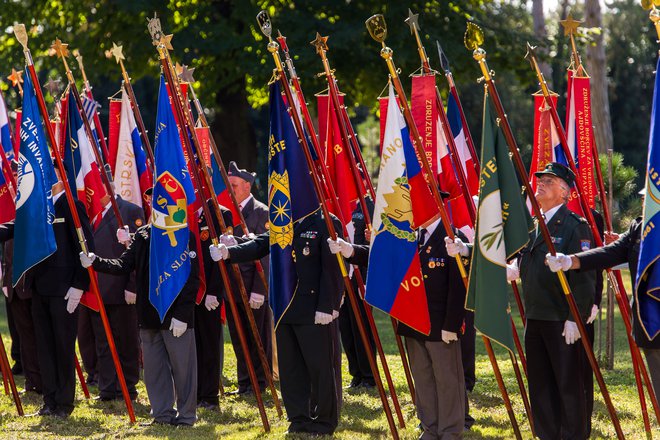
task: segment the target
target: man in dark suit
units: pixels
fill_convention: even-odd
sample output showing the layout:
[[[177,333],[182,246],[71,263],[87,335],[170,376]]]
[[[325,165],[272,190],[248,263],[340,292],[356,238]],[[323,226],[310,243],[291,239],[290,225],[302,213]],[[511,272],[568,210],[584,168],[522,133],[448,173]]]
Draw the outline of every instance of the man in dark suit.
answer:
[[[118,259],[107,259],[92,254],[79,253],[79,263],[84,267],[92,266],[99,272],[118,275],[127,275],[135,271],[136,279],[136,296],[137,316],[143,355],[144,380],[151,407],[151,413],[154,424],[193,425],[197,419],[196,414],[197,373],[194,322],[195,297],[199,286],[199,267],[196,260],[197,256],[194,236],[190,234],[188,254],[191,260],[191,270],[187,281],[166,314],[162,322],[156,309],[151,303],[149,297],[149,279],[150,267],[149,260],[151,229],[151,224],[138,228],[128,247]]]
[[[246,291],[249,296],[249,303],[266,357],[270,361],[272,357],[272,337],[273,329],[272,314],[268,301],[268,291],[254,262],[248,262],[239,265]],[[268,230],[268,207],[253,196],[251,191],[255,178],[255,174],[239,168],[234,161],[229,163],[228,178],[249,232],[253,234],[262,234]],[[244,355],[237,335],[233,317],[228,315],[228,321],[231,338],[237,361],[237,369],[238,389],[235,393],[241,395],[251,392],[251,387]],[[257,351],[257,346],[253,341],[251,332],[246,332],[250,349],[250,355],[261,389],[265,388],[267,384],[265,375]],[[268,257],[263,257],[260,262],[264,270],[263,276],[268,280]],[[234,219],[237,224],[234,233],[237,237],[242,237],[245,233],[238,219]],[[243,309],[239,307],[241,322],[247,325],[247,317]],[[236,303],[241,304],[238,289],[234,289]]]
[[[129,393],[133,399],[137,396],[136,384],[139,380],[139,341],[137,324],[135,274],[132,272],[128,274],[116,275],[101,273],[97,274],[99,287]],[[125,237],[117,237],[118,223],[115,213],[110,204],[109,197],[103,200],[106,204],[100,221],[94,232],[94,238],[97,252],[110,258],[117,258],[126,250],[126,246],[119,242],[117,238],[123,238],[126,243],[130,242],[129,233],[133,233],[145,223],[144,212],[142,208],[117,196],[116,200],[120,214],[126,228],[122,233]],[[122,398],[120,385],[99,312],[91,311],[91,319],[95,341],[97,361],[97,379],[99,391],[99,400],[106,401]]]
[[[638,263],[643,223],[641,215],[632,221],[627,231],[620,235],[614,234],[609,234],[611,242],[605,246],[568,255],[559,253],[554,257],[550,255],[546,256],[550,269],[555,272],[561,270],[565,271],[572,270],[582,271],[587,270],[601,270],[614,267],[620,264],[628,263],[633,285]],[[642,328],[638,318],[638,304],[636,300],[636,295],[633,295],[632,314],[632,334],[638,346],[643,349],[648,365],[650,376],[656,396],[660,391],[660,338],[650,340]],[[644,197],[646,192],[644,188],[640,193]]]
[[[396,332],[405,338],[411,370],[415,383],[417,412],[423,432],[419,439],[461,438],[464,427],[465,388],[460,342],[458,338],[464,318],[465,289],[456,260],[448,255],[443,241],[447,235],[438,215],[418,229],[418,241],[420,260],[426,291],[431,324],[431,333],[427,336],[401,323]],[[331,252],[340,252],[353,263],[365,266],[368,260],[368,246],[351,245],[339,239],[337,242],[328,241]],[[455,234],[463,240],[467,240],[460,231],[455,230]]]
[[[336,259],[325,244],[329,234],[321,213],[317,212],[303,219],[294,226],[293,250],[298,283],[291,303],[277,324],[276,331],[281,391],[288,418],[290,433],[307,433],[331,435],[336,429],[339,418],[339,410],[336,378],[334,364],[333,331],[329,325],[333,319],[333,312],[338,306],[343,287],[342,277]],[[229,259],[236,263],[251,261],[266,256],[270,249],[270,237],[268,231],[253,239],[229,248],[222,244],[211,248],[211,256],[215,259]],[[336,230],[341,231],[341,225],[337,219],[333,218]]]
[[[582,346],[576,343],[580,336],[575,319],[587,320],[593,307],[596,278],[594,271],[573,272],[567,276],[570,287],[580,312],[580,317],[572,316],[558,277],[552,273],[546,264],[547,247],[538,228],[530,238],[530,243],[521,253],[519,265],[527,320],[525,332],[525,347],[527,356],[529,392],[536,433],[540,438],[569,438],[582,439],[587,437],[587,414],[583,375],[579,368]],[[535,195],[543,213],[543,218],[536,221],[545,221],[557,251],[572,253],[593,247],[593,240],[590,229],[585,220],[569,210],[566,205],[575,177],[571,170],[559,163],[549,163],[543,171],[537,173],[537,190]]]
[[[38,413],[40,415],[53,415],[59,417],[68,417],[74,409],[75,387],[75,344],[77,329],[78,307],[83,292],[89,288],[89,276],[87,270],[81,268],[77,256],[80,251],[79,241],[70,208],[67,201],[59,171],[56,165],[56,173],[59,180],[52,188],[55,218],[52,223],[57,249],[53,254],[30,269],[25,275],[25,287],[33,290],[32,315],[42,382],[43,404]],[[75,208],[81,223],[82,231],[90,251],[94,251],[94,241],[84,205],[76,199]],[[0,227],[0,242],[13,238],[13,223]]]

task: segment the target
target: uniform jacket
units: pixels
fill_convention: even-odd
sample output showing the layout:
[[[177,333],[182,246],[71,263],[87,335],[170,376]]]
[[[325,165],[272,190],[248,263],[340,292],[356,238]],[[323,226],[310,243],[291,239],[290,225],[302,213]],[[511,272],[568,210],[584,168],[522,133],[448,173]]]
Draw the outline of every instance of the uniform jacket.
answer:
[[[206,294],[217,297],[219,301],[223,298],[225,291],[223,281],[220,274],[220,270],[217,262],[211,260],[209,246],[211,243],[211,237],[207,221],[203,211],[198,217],[200,242],[204,266],[204,273],[206,289]],[[233,220],[231,212],[220,204],[220,207],[225,224],[229,227],[233,224]],[[220,234],[220,225],[216,218],[214,209],[209,201],[209,208],[214,220],[215,233]],[[231,275],[230,278],[235,295],[239,295],[236,284]],[[231,268],[227,267],[228,274],[231,273]]]
[[[268,231],[269,214],[267,205],[266,205],[252,197],[243,208],[242,211],[248,229],[250,233],[261,234]],[[246,290],[249,295],[252,292],[262,294],[268,301],[268,294],[266,286],[263,283],[254,263],[245,263],[240,265],[242,275]],[[269,274],[269,262],[266,256],[260,260],[263,267],[266,280],[268,280]],[[235,228],[234,235],[238,236],[245,235],[242,227],[240,224]]]
[[[628,231],[622,234],[616,241],[605,246],[578,253],[574,256],[579,257],[581,270],[601,270],[615,266],[627,262],[629,267],[633,283],[636,275],[641,241],[642,217],[637,217],[630,225]],[[633,294],[633,304],[632,308],[633,312],[633,333],[635,340],[640,347],[645,348],[652,348],[656,349],[660,348],[660,338],[656,337],[653,341],[649,340],[639,324],[639,320],[637,318],[635,296]]]
[[[127,248],[117,241],[116,234],[118,223],[114,210],[110,207],[101,220],[98,227],[94,232],[94,237],[97,253],[110,258],[118,258]],[[132,272],[128,274],[114,275],[98,273],[98,284],[104,303],[110,305],[125,304],[124,289],[135,293],[135,274]],[[144,212],[138,205],[128,202],[118,196],[116,200],[123,223],[129,227],[129,231],[133,233],[145,223]]]
[[[330,251],[327,244],[329,234],[322,215],[318,212],[307,217],[294,226],[294,235],[293,244],[295,265],[298,281],[294,296],[289,307],[281,319],[279,323],[290,324],[313,324],[316,311],[331,314],[337,307],[344,288],[342,277],[336,258]],[[229,248],[231,261],[239,263],[249,261],[263,257],[270,252],[269,233],[266,232],[249,241]],[[336,231],[341,232],[341,225],[338,219],[333,216],[333,220]]]
[[[12,302],[15,296],[21,299],[30,299],[32,296],[31,290],[25,288],[25,277],[22,278],[15,287],[12,287],[13,261],[13,253],[14,243],[13,238],[4,242],[2,246],[2,287],[6,288],[8,296],[7,297],[8,302]]]
[[[119,275],[125,275],[135,271],[136,277],[136,285],[138,321],[139,327],[143,329],[169,329],[172,317],[187,324],[189,329],[194,327],[194,313],[195,299],[199,285],[199,267],[196,260],[197,254],[192,251],[196,249],[194,236],[190,234],[189,244],[191,263],[191,270],[188,280],[168,311],[162,323],[157,311],[149,301],[149,256],[151,224],[138,228],[129,246],[119,258],[113,259],[98,257],[94,260],[93,266],[95,270],[105,273]]]
[[[67,203],[66,195],[62,194],[54,204],[55,217],[53,227],[57,248],[56,252],[29,270],[25,276],[25,287],[33,289],[33,293],[43,296],[65,297],[70,286],[83,290],[88,290],[90,282],[88,270],[81,266],[79,256],[81,250],[71,212]],[[95,252],[94,239],[85,208],[82,202],[76,200],[75,204],[89,252]]]
[[[525,311],[528,319],[555,321],[573,320],[570,314],[569,307],[557,275],[549,270],[545,262],[545,258],[548,250],[541,233],[533,231],[530,235],[530,243],[522,250],[519,263],[524,299]],[[571,254],[588,249],[593,248],[593,238],[589,227],[586,221],[568,209],[566,205],[562,205],[547,224],[549,231],[557,251],[566,254]],[[583,319],[588,317],[594,302],[594,297],[596,278],[595,271],[571,271],[566,273],[570,287]]]

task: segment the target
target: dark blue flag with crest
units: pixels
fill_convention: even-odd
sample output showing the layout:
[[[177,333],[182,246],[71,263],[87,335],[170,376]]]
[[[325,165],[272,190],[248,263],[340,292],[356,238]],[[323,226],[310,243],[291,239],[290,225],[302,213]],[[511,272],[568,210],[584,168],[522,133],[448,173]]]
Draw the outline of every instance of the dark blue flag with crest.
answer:
[[[650,130],[648,158],[646,180],[646,195],[643,205],[643,220],[639,259],[635,284],[635,292],[638,318],[643,329],[649,339],[653,339],[660,331],[660,266],[656,263],[660,255],[660,230],[655,226],[660,224],[660,132],[655,130],[660,128],[660,71],[660,59],[656,68],[656,74]]]
[[[20,138],[18,174],[16,201],[16,217],[14,233],[14,247],[12,284],[15,286],[26,271],[54,253],[57,248],[52,223],[55,217],[52,195],[52,186],[57,180],[48,148],[33,86],[28,72],[26,70],[23,100],[23,110],[20,128]]]
[[[269,139],[268,190],[270,248],[269,300],[274,314],[274,318],[277,325],[294,297],[297,281],[293,252],[294,224],[319,209],[319,204],[305,159],[304,153],[280,91],[280,87],[277,82],[270,85],[270,134]]]
[[[152,197],[152,219],[150,249],[149,299],[158,312],[162,321],[171,306],[187,281],[191,270],[187,208],[195,199],[194,190],[184,157],[181,143],[164,79],[162,75],[158,100],[154,154],[155,158],[155,178]]]

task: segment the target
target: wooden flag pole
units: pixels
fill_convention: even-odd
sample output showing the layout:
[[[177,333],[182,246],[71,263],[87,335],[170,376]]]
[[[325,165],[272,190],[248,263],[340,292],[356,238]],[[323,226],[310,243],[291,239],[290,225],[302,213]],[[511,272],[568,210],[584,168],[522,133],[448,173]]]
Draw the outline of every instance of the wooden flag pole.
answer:
[[[8,394],[7,386],[8,384],[19,416],[24,416],[24,413],[21,400],[18,392],[16,386],[13,373],[12,373],[2,337],[0,334],[0,366],[2,369],[3,375],[3,379],[5,390],[5,394]]]
[[[303,150],[324,218],[330,236],[334,241],[338,237],[325,199],[325,195],[317,169],[311,156],[311,148],[307,141],[300,117],[295,107],[295,102],[282,63],[279,53],[279,44],[273,40],[271,35],[272,29],[270,18],[264,10],[257,15],[257,20],[262,31],[269,40],[267,48],[272,55],[276,66],[276,76],[282,87],[289,107],[291,116]],[[397,440],[399,436],[378,369],[358,307],[358,300],[349,277],[345,262],[341,254],[337,252],[336,257],[356,320],[361,338],[366,352],[386,416],[392,437]]]
[[[51,149],[60,170],[65,170],[59,149],[51,126],[48,113],[30,51],[27,45],[27,33],[24,24],[16,24],[13,31],[23,48],[29,74],[33,84],[42,119],[47,122],[44,124]],[[136,419],[123,372],[119,359],[103,301],[99,291],[95,272],[91,266],[88,269],[90,280],[90,290],[95,296],[99,305],[99,310],[105,333],[111,353],[131,424],[135,423]],[[81,251],[87,254],[88,249],[73,195],[66,174],[62,171],[61,178],[65,192],[66,199],[70,210],[79,242]]]
[[[472,23],[468,23],[468,29],[465,40],[467,48],[473,51],[473,56],[478,63],[486,83],[487,89],[497,112],[511,155],[513,163],[527,190],[532,187],[529,183],[529,178],[521,157],[511,128],[497,91],[491,72],[486,63],[486,51],[479,46],[483,43],[483,35],[480,29]],[[580,315],[579,310],[571,291],[565,273],[560,270],[557,274],[571,312],[580,331],[582,343],[600,388],[613,424],[619,439],[625,438],[615,409],[613,405],[602,375],[592,350],[585,327]],[[553,256],[557,253],[547,226],[544,221],[539,221],[539,227],[548,250]],[[540,219],[542,213],[534,196],[527,197],[532,205],[533,213]]]

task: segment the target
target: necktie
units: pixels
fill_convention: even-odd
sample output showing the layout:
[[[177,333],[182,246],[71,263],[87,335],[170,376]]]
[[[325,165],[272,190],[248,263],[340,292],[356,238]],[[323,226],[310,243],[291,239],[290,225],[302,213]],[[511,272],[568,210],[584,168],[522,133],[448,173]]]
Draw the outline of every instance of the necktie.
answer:
[[[420,248],[424,245],[425,241],[425,238],[427,231],[428,230],[421,228],[418,235],[418,247],[420,247]]]

